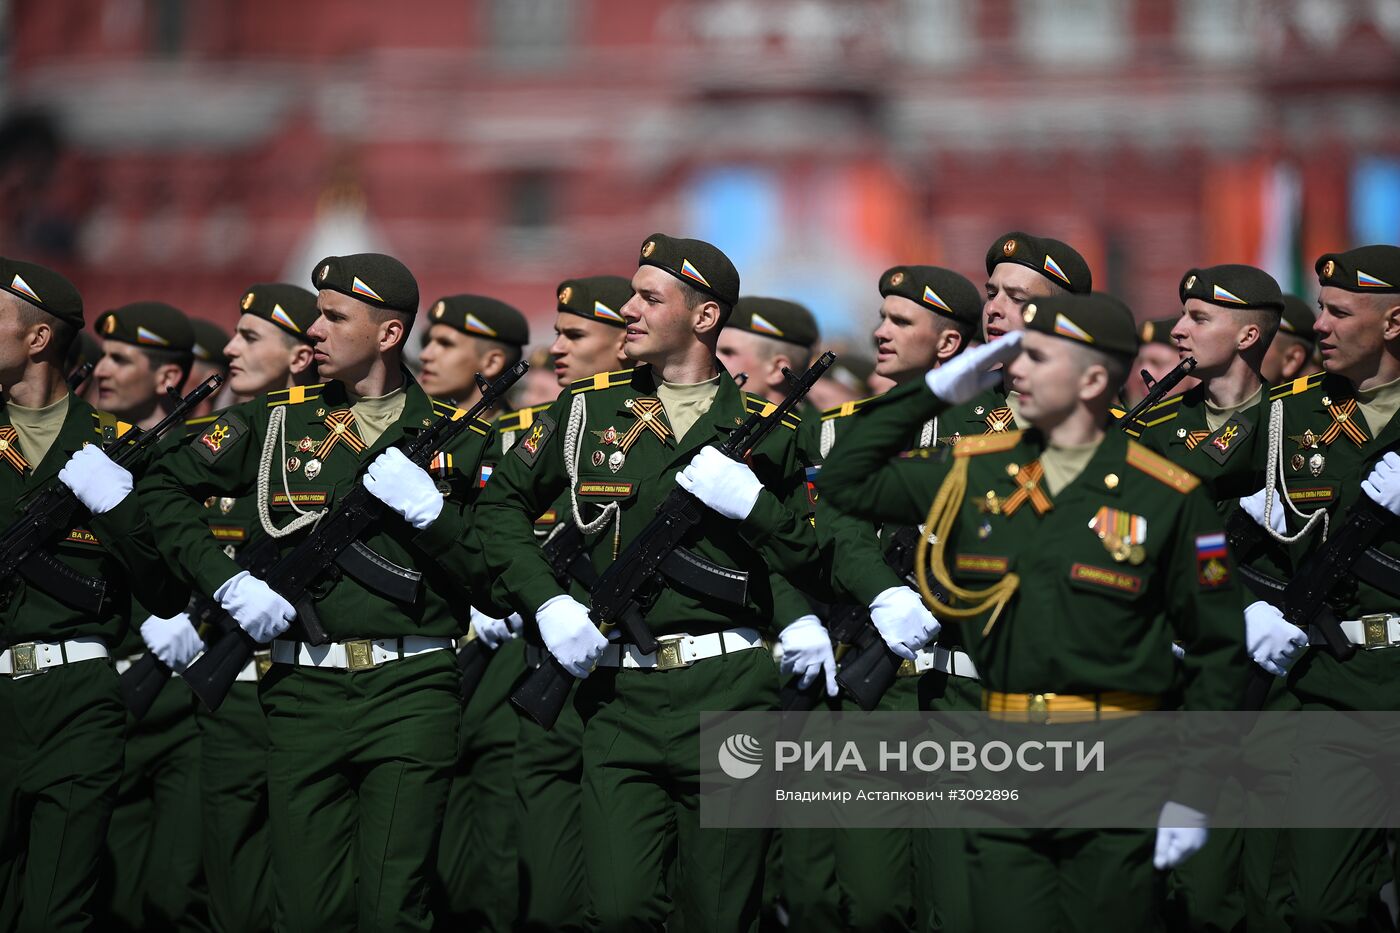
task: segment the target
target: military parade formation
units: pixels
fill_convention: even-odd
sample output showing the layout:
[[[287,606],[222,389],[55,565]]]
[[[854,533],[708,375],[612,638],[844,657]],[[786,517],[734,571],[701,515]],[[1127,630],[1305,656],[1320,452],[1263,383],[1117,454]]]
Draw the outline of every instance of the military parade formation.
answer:
[[[386,254],[329,256],[307,271],[306,285],[256,283],[228,299],[240,312],[232,335],[156,300],[89,314],[70,280],[36,263],[0,257],[0,930],[659,930],[732,931],[1391,930],[1382,890],[1400,874],[1390,829],[1224,829],[1207,825],[1221,788],[1186,754],[1155,829],[770,828],[702,826],[701,713],[716,711],[978,712],[1034,724],[1163,710],[1400,711],[1400,246],[1368,245],[1317,257],[1317,302],[1286,294],[1266,271],[1238,263],[1182,270],[1174,316],[1139,322],[1068,242],[1012,230],[987,246],[983,286],[950,268],[896,264],[872,284],[874,372],[826,353],[814,315],[797,301],[741,293],[739,269],[714,244],[657,233],[642,239],[631,274],[564,277],[552,297],[554,337],[542,366],[525,314],[499,299],[463,292],[423,303],[410,268]],[[1306,576],[1337,530],[1364,512],[1371,529],[1351,568],[1323,588],[1333,622],[1302,625],[1280,582]],[[1339,749],[1355,766],[1339,794],[1381,799],[1393,781],[1373,746]]]

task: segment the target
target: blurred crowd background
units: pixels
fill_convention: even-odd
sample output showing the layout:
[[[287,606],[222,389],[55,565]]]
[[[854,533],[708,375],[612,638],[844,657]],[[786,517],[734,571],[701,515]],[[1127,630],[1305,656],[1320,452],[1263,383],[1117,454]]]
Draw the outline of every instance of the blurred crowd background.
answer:
[[[547,345],[556,284],[566,276],[632,272],[639,243],[655,230],[711,240],[736,260],[745,293],[794,298],[814,309],[830,347],[868,356],[882,269],[909,262],[949,265],[981,283],[985,250],[1000,233],[1017,228],[1069,241],[1089,259],[1097,287],[1125,297],[1143,320],[1179,312],[1176,284],[1189,266],[1245,261],[1271,270],[1286,290],[1311,296],[1315,255],[1365,242],[1400,243],[1400,0],[377,0],[0,0],[4,86],[0,96],[0,254],[51,264],[83,290],[89,317],[130,300],[159,299],[229,328],[246,285],[279,279],[306,286],[321,256],[376,249],[397,255],[418,275],[425,307],[440,295],[473,291],[511,302],[531,317],[536,347]]]

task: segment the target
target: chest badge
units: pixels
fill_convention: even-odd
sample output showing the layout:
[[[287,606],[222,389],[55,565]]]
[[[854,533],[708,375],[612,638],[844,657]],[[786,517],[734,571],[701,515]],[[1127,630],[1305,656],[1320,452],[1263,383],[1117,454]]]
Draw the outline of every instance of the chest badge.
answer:
[[[600,450],[595,450],[592,455],[591,460],[593,467],[599,467],[603,465],[606,459],[605,454]]]
[[[315,459],[324,460],[335,447],[342,444],[358,455],[366,449],[367,445],[355,429],[356,418],[353,411],[349,409],[341,409],[330,413],[325,419],[324,424],[329,432],[315,452]]]
[[[1000,407],[994,409],[986,415],[985,422],[987,429],[987,433],[1001,433],[1014,428],[1014,413],[1010,407]]]
[[[0,458],[7,462],[18,473],[23,474],[29,469],[30,465],[21,453],[18,444],[18,434],[17,429],[9,425],[0,427]]]
[[[1326,461],[1324,455],[1319,452],[1313,454],[1308,461],[1308,465],[1310,472],[1314,477],[1320,476],[1324,469]]]
[[[600,431],[592,431],[600,445],[607,446],[617,444],[619,435],[615,427],[610,426]]]
[[[665,445],[669,445],[673,432],[664,419],[664,407],[659,398],[651,397],[628,398],[623,404],[633,416],[637,419],[616,442],[623,453],[628,452],[645,431],[650,431]]]
[[[1323,401],[1333,420],[1320,439],[1322,444],[1329,446],[1344,433],[1358,448],[1368,442],[1369,438],[1356,417],[1357,411],[1357,399],[1349,398],[1338,404],[1327,404],[1328,399]]]
[[[607,457],[607,463],[610,471],[616,473],[622,468],[625,462],[625,455],[622,450],[615,450]]]
[[[304,474],[307,480],[314,480],[320,473],[322,466],[320,459],[312,458],[307,461],[304,468]]]

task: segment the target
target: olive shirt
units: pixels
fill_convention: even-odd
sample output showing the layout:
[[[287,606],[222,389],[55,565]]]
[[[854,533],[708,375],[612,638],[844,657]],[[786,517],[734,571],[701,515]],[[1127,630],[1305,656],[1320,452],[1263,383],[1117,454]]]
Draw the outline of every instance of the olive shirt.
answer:
[[[1393,387],[1361,394],[1344,377],[1319,373],[1275,388],[1273,398],[1282,399],[1282,441],[1284,466],[1281,472],[1293,504],[1307,514],[1321,507],[1330,513],[1329,537],[1338,533],[1349,507],[1363,494],[1360,484],[1385,452],[1400,449],[1400,418],[1379,422],[1395,403]],[[1400,710],[1400,649],[1358,650],[1350,660],[1343,663],[1322,649],[1309,649],[1290,672],[1289,684],[1301,700],[1343,709],[1374,710]],[[1358,619],[1367,614],[1400,611],[1400,594],[1388,594],[1358,580],[1351,580],[1334,589],[1334,608],[1338,619]],[[1371,545],[1393,558],[1400,557],[1400,533],[1393,522]],[[1294,571],[1321,542],[1320,530],[1316,529],[1290,549]],[[1303,522],[1291,513],[1287,515],[1290,534],[1299,531]]]
[[[0,638],[6,644],[99,637],[111,648],[120,642],[127,629],[135,597],[172,615],[182,608],[186,593],[173,579],[156,546],[147,505],[133,493],[104,515],[89,517],[50,547],[49,551],[79,574],[106,580],[108,597],[95,617],[65,605],[16,574],[14,581],[0,581]],[[10,405],[0,405],[0,499],[0,524],[8,528],[43,489],[58,481],[56,476],[72,455],[86,443],[106,444],[131,427],[108,415],[99,413],[83,399],[70,395],[62,425],[42,459],[32,463],[25,450],[25,439],[11,421]],[[132,472],[139,475],[142,464],[135,464]]]
[[[161,460],[140,485],[165,553],[187,570],[199,591],[210,595],[241,569],[210,535],[204,503],[210,496],[241,498],[257,495],[259,464],[273,411],[285,410],[284,436],[278,439],[266,495],[275,526],[284,527],[302,510],[331,509],[360,482],[364,468],[388,447],[399,445],[456,407],[431,400],[406,371],[402,414],[371,444],[365,444],[351,410],[353,401],[339,382],[281,390],[226,410],[202,433]],[[418,531],[390,511],[359,539],[384,559],[424,574],[413,604],[397,604],[338,571],[328,573],[311,588],[321,620],[332,639],[411,635],[452,636],[463,632],[469,619],[469,585],[481,577],[460,545],[469,521],[468,510],[477,493],[480,464],[491,433],[488,423],[475,419],[428,467],[446,498],[441,514],[428,528]],[[309,533],[303,529],[279,540],[284,556]]]
[[[1242,602],[1217,514],[1195,478],[1117,432],[1109,431],[1079,476],[1052,498],[1039,486],[1047,507],[1039,514],[1032,496],[1010,509],[1005,505],[1020,486],[1016,475],[1037,461],[1046,446],[1036,430],[961,440],[952,452],[920,450],[896,459],[909,420],[935,414],[943,404],[920,383],[897,390],[863,417],[837,456],[828,460],[819,483],[823,495],[836,508],[884,522],[922,519],[956,457],[968,459],[967,491],[947,543],[952,579],[965,587],[982,588],[1014,570],[1022,585],[985,638],[981,619],[962,626],[985,687],[994,691],[1080,693],[1115,690],[1162,694],[1173,686],[1175,662],[1170,647],[1174,633],[1186,646],[1186,709],[1234,708],[1244,686]],[[1092,525],[1127,523],[1141,561],[1115,557]]]
[[[773,410],[769,402],[743,392],[723,370],[713,403],[680,440],[674,437],[657,394],[657,382],[649,365],[598,375],[575,381],[546,412],[534,416],[531,429],[511,447],[477,504],[479,549],[500,599],[528,619],[542,603],[566,592],[551,575],[532,530],[533,521],[573,490],[585,521],[596,519],[610,502],[619,504],[620,529],[613,520],[586,537],[595,569],[601,574],[653,518],[656,509],[676,487],[675,477],[705,445],[719,445],[753,413]],[[748,462],[765,487],[749,517],[740,523],[708,510],[683,546],[718,565],[749,573],[746,604],[735,607],[674,586],[663,587],[646,617],[656,634],[699,634],[744,626],[768,629],[772,618],[798,618],[777,607],[769,570],[800,574],[816,557],[816,538],[809,523],[797,439],[798,419],[788,416],[752,453]],[[572,485],[566,467],[570,415],[575,399],[584,408],[585,426],[579,431],[576,480]]]

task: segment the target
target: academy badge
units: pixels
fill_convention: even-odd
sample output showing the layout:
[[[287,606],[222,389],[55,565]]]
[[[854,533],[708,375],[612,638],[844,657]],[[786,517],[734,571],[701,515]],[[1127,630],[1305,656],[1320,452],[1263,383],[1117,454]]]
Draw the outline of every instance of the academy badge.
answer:
[[[604,463],[606,459],[605,455],[601,450],[593,451],[591,458],[591,462],[594,467],[601,467]]]

